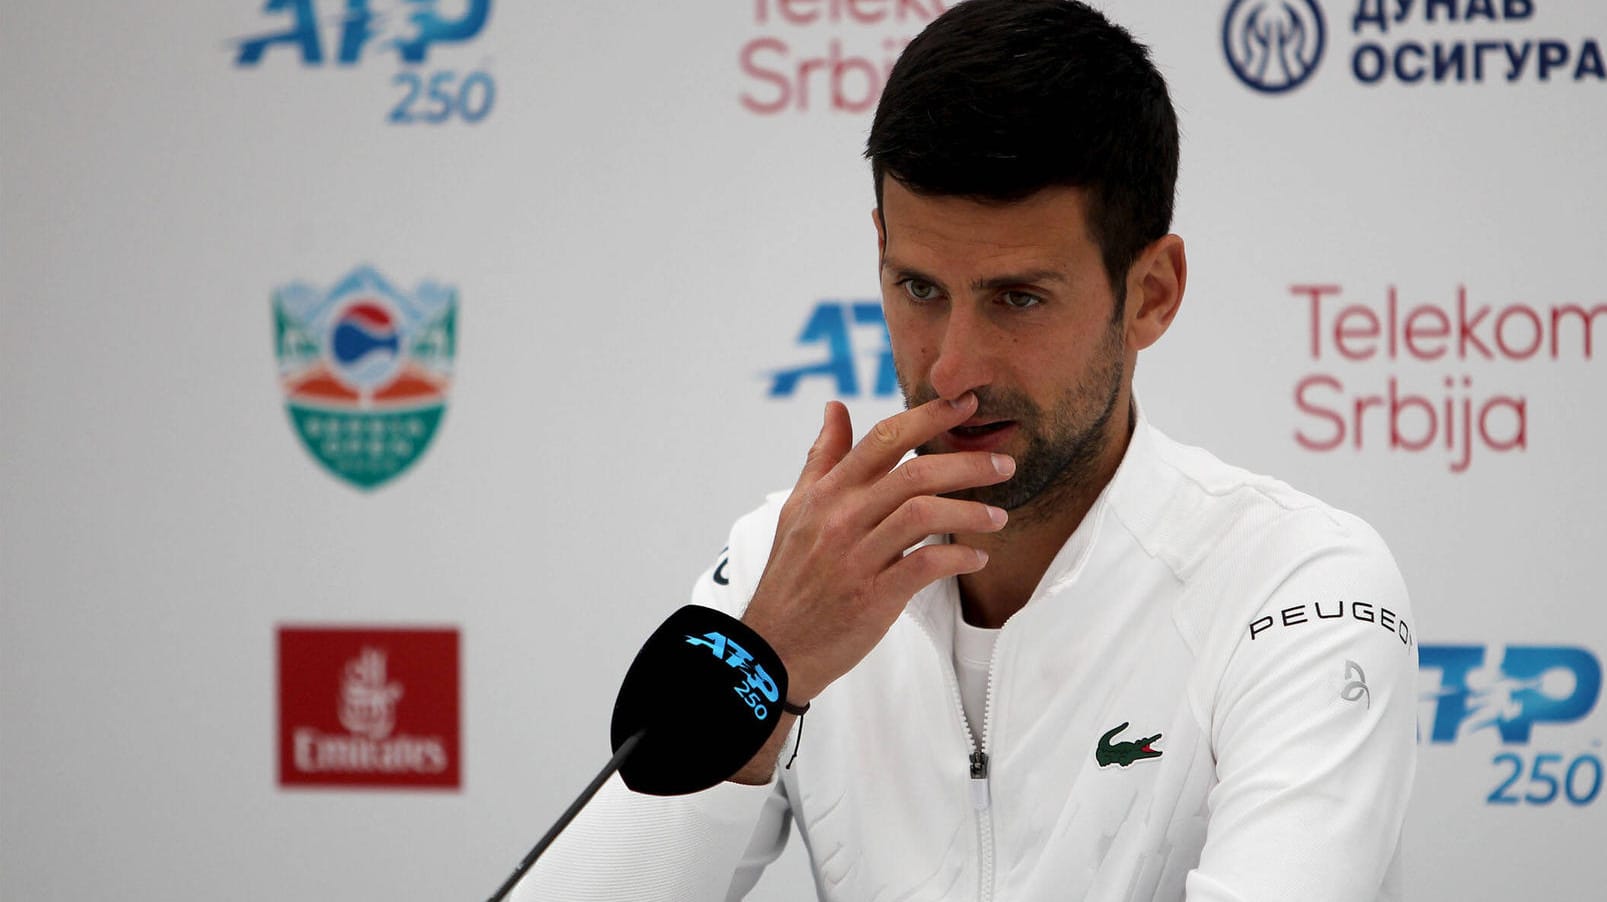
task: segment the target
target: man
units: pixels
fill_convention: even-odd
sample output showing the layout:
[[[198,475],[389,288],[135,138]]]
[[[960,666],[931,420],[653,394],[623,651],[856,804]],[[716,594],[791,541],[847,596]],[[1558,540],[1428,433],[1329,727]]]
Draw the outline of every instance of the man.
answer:
[[[798,824],[822,899],[1367,900],[1399,898],[1399,835],[1413,772],[1416,653],[1403,583],[1383,542],[1359,519],[1168,439],[1144,420],[1131,394],[1137,354],[1160,338],[1179,309],[1187,277],[1183,240],[1169,233],[1178,155],[1176,115],[1146,50],[1096,12],[1073,0],[971,0],[948,11],[910,44],[891,74],[869,135],[885,315],[908,410],[879,423],[855,446],[846,409],[833,403],[796,485],[735,525],[726,558],[694,589],[694,601],[742,614],[787,663],[792,705],[811,704],[804,738],[788,714],[763,751],[729,782],[694,796],[659,800],[610,786],[527,879],[519,899],[740,899]]]

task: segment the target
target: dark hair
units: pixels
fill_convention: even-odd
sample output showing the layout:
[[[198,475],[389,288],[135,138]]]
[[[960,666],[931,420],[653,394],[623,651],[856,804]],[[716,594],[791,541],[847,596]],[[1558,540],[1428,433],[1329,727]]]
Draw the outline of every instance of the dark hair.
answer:
[[[1089,226],[1119,301],[1125,293],[1125,274],[1146,246],[1170,231],[1179,156],[1178,126],[1165,82],[1152,63],[1148,49],[1096,11],[1078,0],[965,0],[941,15],[907,46],[891,72],[877,108],[867,144],[880,209],[884,175],[920,194],[967,197],[982,201],[1013,202],[1053,185],[1089,189]]]

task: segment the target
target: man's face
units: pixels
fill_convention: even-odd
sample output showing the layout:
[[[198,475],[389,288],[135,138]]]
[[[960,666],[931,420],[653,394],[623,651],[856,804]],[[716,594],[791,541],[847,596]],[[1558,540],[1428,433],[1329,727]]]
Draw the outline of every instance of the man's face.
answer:
[[[1015,204],[985,204],[961,198],[920,196],[887,177],[878,226],[882,241],[881,288],[897,371],[907,406],[975,391],[981,404],[972,420],[920,447],[919,453],[986,450],[1010,454],[1017,462],[1017,474],[1003,484],[968,491],[958,495],[1016,511],[1046,493],[1088,485],[1113,438],[1113,419],[1123,425],[1130,363],[1123,320],[1097,245],[1087,233],[1084,191],[1071,188],[1049,188]]]

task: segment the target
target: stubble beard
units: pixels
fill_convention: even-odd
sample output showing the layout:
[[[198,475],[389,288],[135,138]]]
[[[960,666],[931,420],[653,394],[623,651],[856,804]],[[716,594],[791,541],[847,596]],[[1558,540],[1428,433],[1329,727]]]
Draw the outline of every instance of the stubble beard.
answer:
[[[1124,384],[1125,368],[1119,324],[1113,323],[1101,344],[1095,363],[1078,383],[1067,390],[1047,413],[1020,393],[984,386],[975,390],[979,400],[977,417],[987,420],[1012,420],[1027,441],[1026,448],[1015,455],[1016,473],[1003,483],[945,493],[945,497],[979,501],[1013,512],[1013,523],[1036,514],[1049,515],[1060,500],[1088,492],[1102,478],[1101,465],[1109,440],[1108,430]],[[920,386],[913,391],[899,376],[907,406],[913,407],[937,397],[929,386]],[[934,442],[916,448],[918,454],[944,453]]]

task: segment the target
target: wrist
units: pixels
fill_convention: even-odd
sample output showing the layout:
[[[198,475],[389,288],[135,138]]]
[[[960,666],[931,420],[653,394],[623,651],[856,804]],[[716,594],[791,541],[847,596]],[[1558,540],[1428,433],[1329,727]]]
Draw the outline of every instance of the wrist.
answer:
[[[769,783],[777,770],[781,749],[797,717],[789,713],[783,713],[774,728],[774,732],[763,748],[740,770],[728,779],[731,782],[750,785],[763,785]]]
[[[803,714],[822,687],[816,685],[817,681],[810,678],[800,656],[786,639],[785,631],[778,628],[762,615],[756,617],[751,605],[740,619],[762,639],[780,659],[785,670],[787,687],[782,702],[782,708],[792,715]]]

